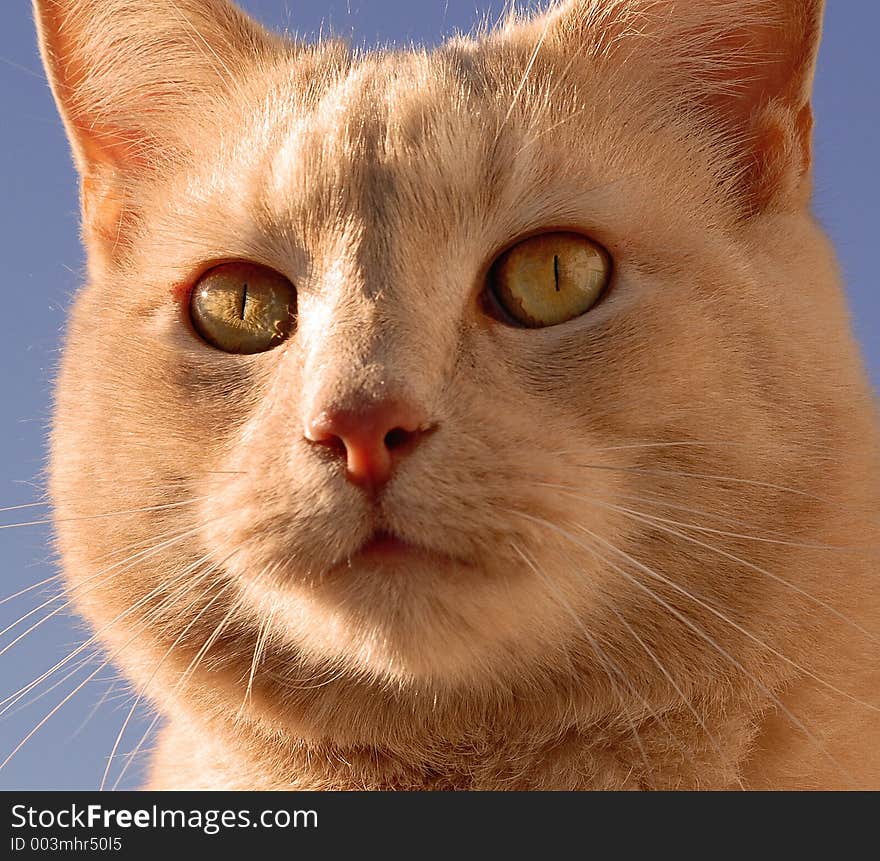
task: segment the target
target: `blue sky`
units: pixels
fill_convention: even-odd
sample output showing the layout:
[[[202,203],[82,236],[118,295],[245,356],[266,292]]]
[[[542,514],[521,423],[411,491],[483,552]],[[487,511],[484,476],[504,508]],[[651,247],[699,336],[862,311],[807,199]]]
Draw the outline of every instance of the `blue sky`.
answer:
[[[83,259],[78,240],[77,186],[63,132],[42,73],[35,43],[29,3],[16,0],[0,7],[0,99],[4,120],[0,143],[0,239],[5,276],[0,369],[0,508],[39,500],[53,374],[66,309],[82,278]],[[869,0],[829,3],[814,102],[817,117],[815,210],[835,241],[844,273],[854,322],[875,387],[880,383],[880,292],[876,275],[880,185],[876,161],[880,146],[880,70],[876,57],[876,34],[880,29],[880,4]],[[0,789],[96,789],[106,761],[132,700],[107,667],[58,711],[0,772]],[[362,43],[435,43],[455,29],[468,29],[488,13],[495,18],[504,4],[457,0],[324,0],[320,3],[246,0],[240,4],[269,25],[313,36],[328,29]],[[40,610],[16,628],[1,635],[0,700],[41,674],[85,638],[85,625],[62,610],[10,647],[17,636],[58,606],[57,602]],[[0,530],[0,598],[57,574],[46,525]],[[99,660],[28,705],[28,696],[0,717],[0,762],[81,681],[101,665]],[[0,605],[0,630],[53,595],[52,584]],[[142,708],[131,724],[121,751],[134,747],[150,720]],[[0,513],[0,524],[45,518],[45,508]],[[139,776],[135,767],[122,785],[136,787]]]

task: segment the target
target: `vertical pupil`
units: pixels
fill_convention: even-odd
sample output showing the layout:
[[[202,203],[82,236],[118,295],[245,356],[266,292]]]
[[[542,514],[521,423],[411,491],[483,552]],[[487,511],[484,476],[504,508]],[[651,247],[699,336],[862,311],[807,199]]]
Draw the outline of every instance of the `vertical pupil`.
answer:
[[[242,320],[246,319],[245,318],[246,307],[248,298],[248,285],[246,282],[243,286],[242,298],[240,314]]]
[[[555,288],[556,292],[560,292],[559,279],[559,260],[558,255],[554,255],[554,270]]]

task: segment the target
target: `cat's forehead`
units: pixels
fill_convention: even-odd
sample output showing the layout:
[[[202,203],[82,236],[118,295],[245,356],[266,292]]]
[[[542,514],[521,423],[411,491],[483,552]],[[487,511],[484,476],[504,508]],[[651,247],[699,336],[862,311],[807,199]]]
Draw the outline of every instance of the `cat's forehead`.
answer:
[[[356,223],[364,230],[381,229],[386,238],[430,234],[437,241],[464,228],[472,234],[486,219],[528,215],[530,205],[541,206],[541,195],[552,193],[554,180],[570,188],[582,177],[585,184],[591,182],[589,158],[577,159],[578,178],[571,170],[572,148],[563,142],[564,134],[541,136],[550,104],[537,73],[531,82],[546,95],[519,105],[515,100],[516,85],[522,77],[522,69],[492,70],[485,55],[446,49],[433,53],[420,52],[367,55],[325,83],[318,96],[307,101],[292,96],[289,111],[275,111],[273,132],[259,142],[266,150],[259,169],[264,208],[283,221],[324,236],[342,224]]]
[[[510,172],[501,168],[509,159],[492,149],[491,131],[498,121],[488,116],[492,103],[480,109],[481,99],[464,75],[426,54],[368,56],[328,83],[318,97],[306,102],[292,97],[289,112],[274,111],[272,132],[257,143],[265,148],[252,187],[259,189],[259,211],[269,214],[268,233],[291,229],[310,254],[335,256],[341,244],[388,267],[390,261],[428,252],[431,243],[444,243],[467,229],[473,234],[477,217],[484,216],[487,209],[507,210],[500,204]]]
[[[467,272],[475,272],[515,238],[537,230],[565,227],[594,232],[607,240],[626,235],[628,200],[638,200],[642,226],[647,223],[650,199],[666,212],[668,200],[712,200],[712,172],[684,152],[677,129],[643,124],[639,112],[621,111],[622,89],[590,71],[577,72],[548,48],[531,62],[534,45],[518,52],[500,42],[447,44],[434,52],[373,53],[351,58],[313,61],[314,75],[305,75],[299,57],[288,57],[264,76],[254,75],[218,124],[197,131],[199,139],[212,138],[181,190],[180,205],[162,224],[162,238],[180,236],[180,211],[198,226],[198,236],[188,239],[189,256],[254,257],[282,270],[294,258],[299,275],[345,266],[346,283],[386,284],[391,295],[399,283],[414,297],[413,282],[435,283],[438,269],[455,261]]]
[[[435,184],[435,189],[446,182],[471,184],[486,177],[494,157],[486,139],[493,124],[494,103],[479,97],[471,80],[431,55],[411,53],[368,57],[350,67],[345,74],[328,83],[318,99],[276,119],[278,131],[267,162],[272,193],[282,198],[292,190],[303,192],[336,186],[339,193],[350,198],[367,193],[373,205],[381,204],[380,196],[393,193],[409,180]]]

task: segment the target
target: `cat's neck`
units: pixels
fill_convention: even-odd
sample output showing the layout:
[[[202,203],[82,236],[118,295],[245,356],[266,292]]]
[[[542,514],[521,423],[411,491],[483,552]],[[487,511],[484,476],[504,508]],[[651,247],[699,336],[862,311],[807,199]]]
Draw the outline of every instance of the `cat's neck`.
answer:
[[[149,788],[301,790],[393,790],[662,789],[697,786],[718,788],[736,784],[736,773],[752,735],[748,722],[728,718],[710,726],[712,739],[695,731],[692,716],[666,714],[660,723],[647,721],[637,727],[607,724],[561,731],[552,740],[509,737],[500,726],[497,733],[485,732],[469,741],[449,745],[441,739],[425,739],[422,749],[394,752],[371,747],[343,747],[291,739],[270,741],[242,725],[205,728],[185,720],[169,723],[163,732],[154,761]]]

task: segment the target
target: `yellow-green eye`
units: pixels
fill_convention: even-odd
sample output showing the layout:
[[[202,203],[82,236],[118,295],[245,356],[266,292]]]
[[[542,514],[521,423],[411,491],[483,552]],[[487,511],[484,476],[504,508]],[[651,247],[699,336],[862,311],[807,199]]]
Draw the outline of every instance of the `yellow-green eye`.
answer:
[[[250,354],[266,351],[278,345],[287,338],[295,322],[296,308],[296,292],[289,280],[270,269],[252,263],[236,262],[220,265],[210,270],[197,282],[192,291],[190,303],[191,320],[198,334],[212,346],[229,353]]]
[[[510,248],[495,261],[489,273],[489,286],[495,298],[507,315],[522,326],[536,328],[558,325],[582,315],[595,305],[607,286],[611,273],[611,259],[603,248],[582,235],[571,232],[552,232],[531,237]]]

